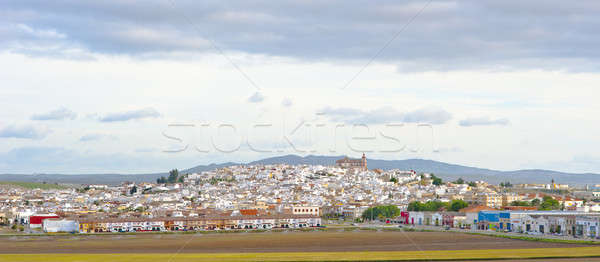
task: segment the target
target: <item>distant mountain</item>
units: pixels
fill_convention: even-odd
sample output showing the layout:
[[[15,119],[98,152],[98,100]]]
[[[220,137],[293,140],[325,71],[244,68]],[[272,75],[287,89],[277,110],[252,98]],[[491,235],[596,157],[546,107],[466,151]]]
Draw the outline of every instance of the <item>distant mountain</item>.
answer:
[[[536,169],[509,171],[501,171],[451,164],[431,160],[417,159],[395,160],[386,160],[368,159],[368,167],[372,169],[377,168],[385,170],[396,169],[433,173],[446,180],[454,180],[460,177],[468,181],[477,180],[482,180],[492,183],[498,183],[508,181],[512,183],[548,183],[553,179],[559,183],[575,185],[594,184],[600,183],[600,174],[578,174]],[[161,173],[130,175],[114,174],[86,174],[78,175],[44,174],[27,175],[19,174],[0,174],[0,181],[16,181],[57,183],[90,184],[98,183],[111,184],[117,184],[124,181],[141,182],[154,182],[158,177],[168,175],[166,173]],[[255,161],[244,164],[231,162],[218,164],[202,165],[179,171],[183,173],[198,173],[228,166],[237,165],[277,164],[281,163],[293,165],[305,164],[314,165],[334,165],[336,160],[345,156],[321,156],[309,155],[304,157],[296,155],[285,155]]]

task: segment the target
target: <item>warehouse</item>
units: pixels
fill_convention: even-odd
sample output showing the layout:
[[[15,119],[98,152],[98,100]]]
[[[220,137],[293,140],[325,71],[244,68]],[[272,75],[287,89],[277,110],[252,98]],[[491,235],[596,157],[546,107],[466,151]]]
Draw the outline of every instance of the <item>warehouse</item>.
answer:
[[[52,218],[58,218],[60,217],[55,214],[34,214],[36,215],[31,215],[29,218],[29,224],[30,228],[41,228],[44,220]]]
[[[68,232],[78,232],[79,230],[79,224],[77,221],[64,219],[54,219],[50,218],[48,219],[44,219],[43,222],[43,231],[47,233]]]

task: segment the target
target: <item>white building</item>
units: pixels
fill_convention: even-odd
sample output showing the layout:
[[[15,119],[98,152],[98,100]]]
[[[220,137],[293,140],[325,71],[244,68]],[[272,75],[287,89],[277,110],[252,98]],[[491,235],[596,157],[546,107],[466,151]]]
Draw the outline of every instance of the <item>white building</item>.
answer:
[[[78,232],[79,230],[79,224],[77,221],[64,219],[47,219],[43,220],[43,231],[47,233],[68,232]]]

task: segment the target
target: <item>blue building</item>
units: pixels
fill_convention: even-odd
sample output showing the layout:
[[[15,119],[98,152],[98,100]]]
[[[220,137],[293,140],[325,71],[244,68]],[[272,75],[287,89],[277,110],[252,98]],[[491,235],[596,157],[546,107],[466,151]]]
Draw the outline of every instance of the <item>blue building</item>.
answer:
[[[483,230],[489,230],[487,229],[495,230],[499,227],[500,219],[500,211],[480,211],[478,214],[478,229]]]

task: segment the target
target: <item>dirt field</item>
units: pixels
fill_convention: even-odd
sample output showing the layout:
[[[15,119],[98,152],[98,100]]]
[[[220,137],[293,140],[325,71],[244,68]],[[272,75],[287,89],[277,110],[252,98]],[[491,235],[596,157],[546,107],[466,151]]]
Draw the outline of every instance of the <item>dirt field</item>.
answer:
[[[444,250],[499,249],[550,248],[586,246],[573,244],[551,243],[506,239],[485,236],[443,232],[378,232],[368,231],[346,232],[328,232],[275,232],[253,233],[199,234],[150,234],[128,235],[91,235],[55,236],[35,236],[1,237],[0,253],[10,253],[15,254],[22,253],[144,253],[148,252],[157,253],[239,253],[328,251],[326,252],[347,251],[411,251]]]

